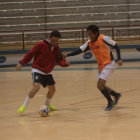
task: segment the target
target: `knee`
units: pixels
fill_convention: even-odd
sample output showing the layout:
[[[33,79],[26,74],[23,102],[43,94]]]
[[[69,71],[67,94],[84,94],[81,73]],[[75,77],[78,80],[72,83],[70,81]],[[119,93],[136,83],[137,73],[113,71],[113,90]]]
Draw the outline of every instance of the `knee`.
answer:
[[[33,88],[36,93],[40,88],[40,84],[34,84]]]
[[[105,87],[103,84],[97,83],[97,87],[101,92]]]
[[[55,90],[55,86],[50,86],[49,88],[49,92],[54,93],[55,93],[56,89]]]
[[[28,97],[29,95],[29,98],[32,98],[36,95],[34,94],[29,93]]]
[[[34,88],[30,91],[29,96],[31,98],[33,98],[37,92],[38,92],[40,88],[40,84],[34,84],[33,87]]]
[[[55,93],[56,90],[55,87],[54,87],[49,90],[53,93]]]

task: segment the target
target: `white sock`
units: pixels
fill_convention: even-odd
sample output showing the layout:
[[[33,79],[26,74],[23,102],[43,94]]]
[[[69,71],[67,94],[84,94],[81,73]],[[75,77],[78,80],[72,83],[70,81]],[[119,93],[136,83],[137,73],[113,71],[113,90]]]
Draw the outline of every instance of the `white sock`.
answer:
[[[30,99],[28,95],[25,100],[23,105],[26,106],[27,106],[28,103]]]
[[[45,105],[49,106],[51,103],[50,104],[51,100],[52,99],[46,98],[46,99]]]

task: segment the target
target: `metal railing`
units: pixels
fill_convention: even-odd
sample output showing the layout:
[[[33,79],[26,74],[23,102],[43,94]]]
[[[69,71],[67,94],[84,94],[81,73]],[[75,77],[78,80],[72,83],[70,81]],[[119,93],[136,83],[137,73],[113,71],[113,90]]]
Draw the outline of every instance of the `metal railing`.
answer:
[[[16,49],[20,50],[24,50],[29,48],[29,46],[31,46],[35,44],[37,42],[46,38],[49,38],[51,31],[56,29],[41,29],[37,30],[30,30],[12,31],[0,31],[0,50],[4,50],[4,48],[9,47],[9,50],[13,50],[15,47],[16,45]],[[107,35],[113,38],[114,40],[119,41],[128,40],[126,41],[135,40],[140,40],[140,25],[122,25],[118,26],[100,26],[100,33]],[[75,27],[73,28],[61,28],[57,29],[61,32],[62,36],[62,40],[61,38],[60,43],[63,47],[72,47],[83,44],[88,38],[87,32],[86,31],[86,27],[79,28]]]

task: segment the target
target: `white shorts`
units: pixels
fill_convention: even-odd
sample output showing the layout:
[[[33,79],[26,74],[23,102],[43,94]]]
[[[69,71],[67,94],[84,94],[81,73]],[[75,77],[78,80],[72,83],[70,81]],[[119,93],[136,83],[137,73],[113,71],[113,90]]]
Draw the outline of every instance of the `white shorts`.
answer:
[[[106,82],[115,69],[115,61],[114,60],[110,63],[112,64],[108,64],[100,71],[98,70],[97,77],[97,81],[100,79],[98,78],[103,79],[104,79]]]

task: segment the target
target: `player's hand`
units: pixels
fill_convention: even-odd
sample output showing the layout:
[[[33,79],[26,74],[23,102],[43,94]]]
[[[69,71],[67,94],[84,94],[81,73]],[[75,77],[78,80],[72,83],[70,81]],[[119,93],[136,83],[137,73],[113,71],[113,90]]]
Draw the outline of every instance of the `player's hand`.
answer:
[[[22,65],[21,64],[17,64],[16,67],[17,72],[18,71],[21,70]]]
[[[56,55],[58,61],[63,60],[61,59],[65,58],[65,55],[61,52],[57,53],[57,57]]]
[[[123,65],[123,61],[122,60],[118,60],[117,62],[119,66],[122,66]]]
[[[65,55],[63,55],[64,58],[68,57],[66,53]]]
[[[65,64],[67,66],[71,65],[70,64],[70,62],[66,61]]]

